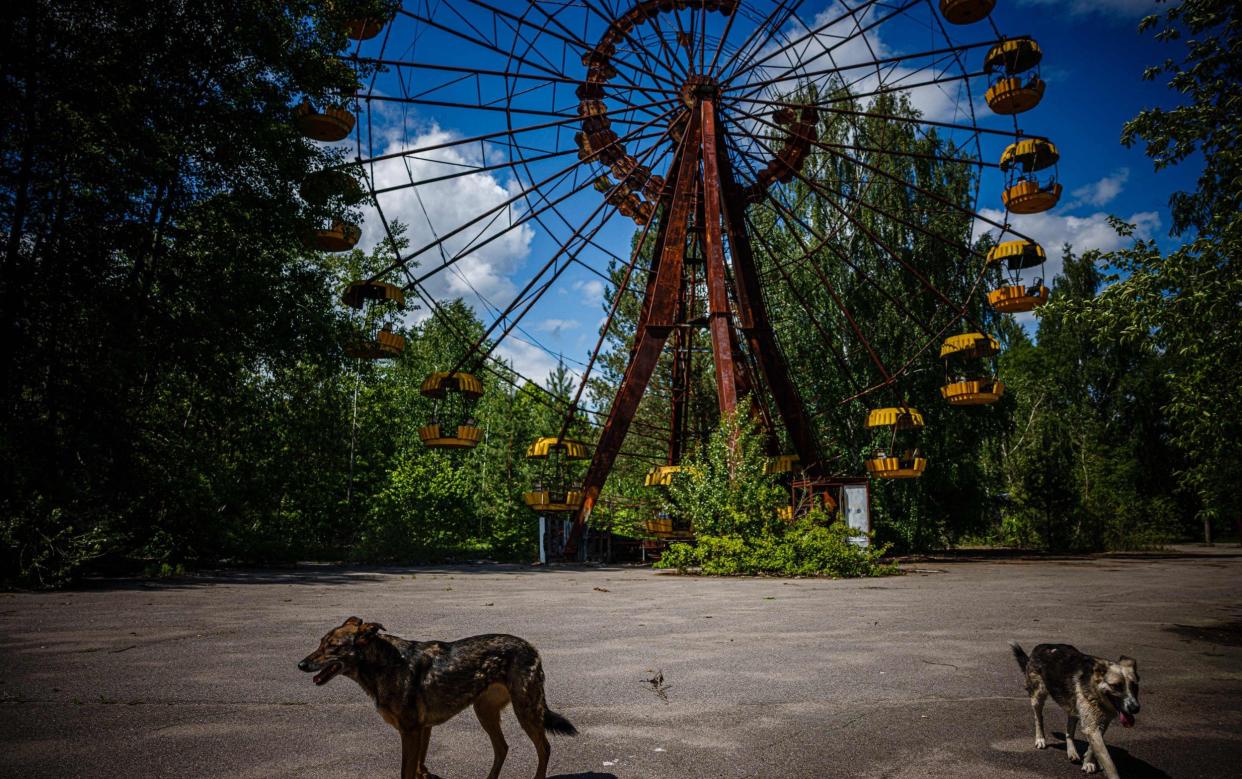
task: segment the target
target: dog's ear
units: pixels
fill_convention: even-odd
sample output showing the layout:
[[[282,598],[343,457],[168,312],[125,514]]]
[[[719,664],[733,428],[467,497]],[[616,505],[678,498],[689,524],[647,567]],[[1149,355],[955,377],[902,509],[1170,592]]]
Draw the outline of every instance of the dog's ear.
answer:
[[[365,645],[378,634],[379,631],[384,630],[384,628],[380,623],[371,622],[361,624],[356,634],[355,641],[356,645]]]
[[[1136,669],[1137,665],[1136,660],[1128,656],[1122,655],[1119,660],[1119,664],[1124,667],[1134,668]]]
[[[363,624],[361,619],[355,616],[350,616],[344,621],[343,626],[355,626]]]

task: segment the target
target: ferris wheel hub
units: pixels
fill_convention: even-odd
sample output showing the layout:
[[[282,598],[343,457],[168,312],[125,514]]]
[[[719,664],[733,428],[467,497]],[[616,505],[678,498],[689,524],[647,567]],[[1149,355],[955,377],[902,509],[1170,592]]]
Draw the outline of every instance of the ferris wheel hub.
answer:
[[[716,100],[720,97],[721,89],[719,82],[710,75],[702,74],[691,74],[685,81],[680,90],[680,96],[683,103],[688,107],[693,108],[697,107],[698,103],[706,99]]]

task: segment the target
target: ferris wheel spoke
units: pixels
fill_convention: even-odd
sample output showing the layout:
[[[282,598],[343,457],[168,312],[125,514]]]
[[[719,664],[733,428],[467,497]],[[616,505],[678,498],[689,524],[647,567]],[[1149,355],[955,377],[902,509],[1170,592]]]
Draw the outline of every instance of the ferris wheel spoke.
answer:
[[[750,59],[757,55],[767,41],[779,34],[780,29],[798,12],[806,0],[799,0],[787,7],[788,0],[782,0],[763,20],[759,22],[740,46],[733,62],[723,69],[719,81],[723,84],[730,82],[734,74],[745,68]],[[774,24],[777,14],[785,12],[780,22]],[[757,47],[751,52],[751,46]]]
[[[714,76],[719,57],[724,46],[726,40],[738,15],[736,11],[729,15],[724,29],[720,36],[711,61],[705,71],[710,76]],[[706,9],[706,5],[704,5],[704,10]]]
[[[873,21],[869,24],[861,27],[856,23],[853,31],[831,44],[822,48],[819,52],[805,59],[799,58],[795,66],[787,66],[777,72],[783,78],[808,65],[826,54],[830,54],[856,37],[903,13],[924,0],[908,0],[907,2]],[[740,70],[737,74],[752,72],[759,68],[762,64],[804,42],[813,37],[818,42],[819,35],[825,30],[849,18],[857,19],[855,14],[876,4],[878,0],[867,0],[863,4],[820,26],[790,43],[775,50],[749,66],[746,70]]]
[[[558,411],[565,406],[566,401],[548,390],[537,381],[519,372],[507,362],[498,358],[493,357],[479,362],[480,367],[516,390],[532,386],[537,392],[533,399],[549,408]],[[432,296],[419,286],[411,287],[415,293],[450,331],[460,344],[468,344],[470,339],[454,320]],[[655,441],[663,442],[670,431],[645,421],[635,420],[633,425],[640,429],[633,434]],[[580,411],[596,418],[604,417],[606,413],[584,407]],[[642,428],[652,432],[641,432]]]
[[[802,229],[818,241],[809,251],[800,256],[784,262],[772,261],[770,266],[788,280],[786,269],[811,264],[822,248],[827,248],[840,261],[874,289],[908,319],[913,322],[929,336],[935,333],[934,328],[917,315],[896,295],[883,286],[872,274],[850,258],[848,254],[838,246],[833,233],[826,236],[805,221],[791,208],[774,197],[770,197],[770,203],[790,230]],[[765,277],[771,277],[771,271],[764,273]]]
[[[787,273],[783,264],[775,264],[790,291],[804,311],[820,339],[842,373],[856,390],[862,389],[837,345],[825,330],[821,322],[822,314],[816,310],[804,296],[801,288]],[[750,234],[758,238],[769,258],[774,258],[777,254],[766,236],[747,214],[746,219]],[[803,255],[797,262],[810,259],[818,247]]]
[[[502,314],[485,331],[471,351],[477,350],[491,335],[498,324],[524,304],[523,310],[503,330],[501,334],[482,355],[487,357],[523,318],[572,263],[567,261],[557,264],[562,255],[574,256],[572,249],[580,242],[585,243],[582,237],[593,238],[619,212],[610,206],[608,199],[611,195],[622,190],[624,186],[622,182],[613,186],[591,213],[575,230],[568,240],[561,242],[560,247],[528,282]],[[602,211],[606,215],[588,233],[588,227]],[[551,270],[551,276],[534,292],[537,282]],[[524,302],[524,297],[531,292],[530,300]],[[648,155],[657,147],[653,147],[647,151]]]
[[[471,226],[480,223],[489,216],[503,213],[518,201],[529,196],[551,182],[565,177],[582,164],[579,160],[545,178],[532,184],[499,204],[491,208],[414,252],[402,257],[398,255],[397,260],[371,278],[372,281],[381,277],[455,236]],[[653,119],[641,127],[615,140],[593,153],[592,159],[607,148],[627,140],[653,124],[658,119]],[[529,214],[512,224],[501,233],[496,234],[475,249],[529,220]],[[592,181],[588,180],[554,202],[560,202],[591,185]],[[448,265],[443,264],[419,277],[420,282],[425,279],[444,269]],[[456,263],[463,255],[459,254],[451,262]]]
[[[444,160],[407,153],[398,155],[404,159],[464,168],[464,170],[438,176],[422,178],[405,183],[374,189],[372,195],[379,195],[401,190],[429,185],[467,176],[499,170],[514,168],[523,164],[538,162],[578,154],[576,147],[542,153],[534,156],[514,159],[488,165],[475,165]],[[663,133],[651,133],[636,136],[634,140],[640,140],[660,137]]]
[[[947,129],[960,130],[973,134],[1002,136],[1010,139],[1030,137],[1020,130],[1003,130],[936,120],[931,120],[920,117],[881,113],[870,111],[843,108],[832,105],[816,106],[821,110],[836,114],[848,116],[876,118],[891,121]],[[797,107],[797,104],[778,101],[770,101],[769,105]]]
[[[570,42],[581,49],[580,54],[585,54],[595,48],[571,31],[554,14],[550,14],[535,0],[528,0],[529,4],[538,10],[550,23],[554,24],[566,33],[570,38],[549,33],[557,37]],[[631,69],[656,81],[662,81],[671,86],[677,87],[677,83],[664,78],[655,72],[651,62],[647,58],[646,47],[637,46],[634,52],[642,62],[642,66],[620,57],[617,62]],[[639,89],[643,89],[636,83],[630,81],[630,86]],[[589,10],[595,10],[587,0],[584,4]],[[469,0],[478,4],[478,0]]]
[[[479,143],[503,137],[508,137],[526,133],[555,128],[569,124],[577,124],[583,119],[579,114],[561,119],[512,128],[507,128],[477,135],[435,143],[411,149],[401,150],[355,160],[335,166],[334,169],[342,169],[361,164],[366,165],[397,158]],[[635,106],[628,106],[609,110],[599,115],[608,115],[611,121],[634,124],[637,120],[625,120],[618,115],[631,109]],[[645,104],[641,107],[664,105],[664,100],[657,103]],[[661,119],[669,115],[667,113],[657,117]]]
[[[506,362],[491,358],[494,365],[485,360],[480,361],[481,368],[517,390],[523,387],[534,387],[537,393],[534,397],[537,401],[555,410],[563,406],[565,401],[549,391],[537,381],[520,373]],[[462,344],[468,344],[470,339],[438,302],[422,285],[415,282],[408,268],[401,268],[411,280],[408,286],[428,307]],[[652,440],[663,442],[670,431],[642,420],[634,420],[633,426],[640,429],[631,433]],[[396,246],[396,240],[388,220],[379,212],[381,223],[391,246]],[[606,417],[606,413],[587,408],[581,410],[597,419]],[[642,433],[642,428],[654,432]]]
[[[977,219],[981,221],[1024,240],[1032,240],[1030,237],[1016,231],[1007,224],[1002,224],[967,207],[952,201],[928,189],[850,155],[844,154],[830,145],[815,141],[809,141],[813,147],[820,148],[842,161],[865,169],[872,173],[879,175],[972,219]],[[860,201],[861,205],[875,212],[900,222],[904,222],[901,218],[887,212],[875,205]],[[773,128],[780,129],[778,126],[757,115],[749,114],[747,116]],[[847,195],[834,189],[828,188],[828,193],[843,198],[850,199]],[[925,231],[923,227],[910,223],[904,223],[910,229]],[[772,148],[755,137],[754,140],[770,152]],[[972,254],[980,256],[972,247],[964,247]],[[817,182],[809,185],[818,190],[822,185]],[[938,234],[927,232],[928,235],[943,240]],[[959,243],[949,243],[956,248],[963,248]],[[802,176],[796,170],[794,175]]]
[[[930,339],[919,349],[904,362],[896,374],[900,376],[908,372],[918,360],[932,348],[941,342],[945,335],[963,319],[969,320],[964,314],[958,313],[947,321],[936,333],[934,337]],[[842,406],[863,396],[884,388],[887,384],[877,384],[841,401]],[[970,295],[972,298],[987,271],[981,268],[972,286]],[[977,329],[981,329],[978,324],[971,323],[971,326]]]
[[[480,0],[467,0],[472,4],[488,10],[501,17],[537,31],[542,35],[546,34],[580,49],[579,55],[584,54],[594,48],[570,31],[553,15],[544,10],[535,0],[528,0],[531,6],[540,11],[548,21],[565,31],[569,37],[552,31],[545,25],[537,25],[524,18],[497,8]],[[646,75],[654,80],[664,81],[671,86],[676,87],[674,82],[668,81],[649,69],[649,65],[644,58],[643,65],[624,60],[618,60],[633,71]],[[590,9],[594,10],[590,2],[584,4]],[[636,88],[641,89],[637,83],[630,83]],[[639,48],[639,57],[643,57]]]
[[[787,262],[773,262],[772,267],[787,279],[786,268],[811,264],[820,250],[826,248],[840,261],[874,289],[910,321],[914,322],[926,335],[933,336],[938,332],[928,323],[914,313],[904,301],[881,284],[875,276],[849,257],[848,253],[842,250],[831,236],[823,236],[815,228],[808,224],[786,205],[772,198],[779,216],[792,230],[795,226],[807,232],[817,239],[817,243],[808,253]]]
[[[412,105],[483,111],[500,113],[563,118],[572,121],[581,119],[580,115],[567,113],[553,110],[529,109],[516,107],[424,99],[424,98],[389,95],[366,95],[358,94],[355,98],[369,101],[390,102]]]
[[[554,66],[547,66],[528,60],[521,56],[514,53],[511,49],[507,50],[497,43],[490,42],[484,37],[475,38],[458,29],[435,21],[428,17],[400,8],[398,12],[416,21],[434,28],[460,39],[514,60],[529,67],[560,78],[567,78],[567,75]],[[455,13],[460,17],[460,13],[453,9],[451,4],[445,4]],[[466,21],[467,25],[473,29],[473,25]]]
[[[683,67],[678,55],[669,45],[664,29],[660,21],[662,14],[657,14],[648,19],[654,28],[657,41],[666,59],[664,66],[672,80],[676,83],[683,83],[689,78],[690,72],[688,67]]]
[[[870,228],[838,203],[836,199],[854,200],[849,196],[811,180],[795,168],[793,176],[822,196],[822,200],[826,202],[855,228],[864,234],[889,257],[900,265],[909,273],[930,293],[954,311],[967,317],[967,303],[957,304],[926,278],[920,271],[894,250]],[[935,238],[949,247],[970,254],[978,254],[968,245],[962,244],[930,231],[919,230],[929,236]],[[914,229],[913,223],[907,223],[899,217],[895,217],[871,204],[860,203],[865,207],[875,212],[880,213],[910,229]],[[755,142],[766,149],[769,154],[776,153],[758,137],[753,137]],[[849,161],[861,164],[851,158]]]
[[[658,167],[671,152],[670,148],[653,145],[640,152],[635,159],[637,163],[651,169]],[[592,247],[598,249],[606,256],[618,261],[622,261],[620,257],[597,241],[593,234],[582,238],[584,247]],[[552,207],[552,212],[560,221],[563,225],[571,231],[577,231],[574,223],[563,214],[559,208]],[[588,265],[575,255],[574,260],[583,267],[603,277],[602,273]],[[551,227],[546,225],[540,217],[537,222],[548,234],[555,235],[556,231]],[[540,191],[536,196],[542,201],[546,201],[546,196]],[[661,151],[654,159],[650,158],[651,152]],[[593,183],[595,179],[588,179],[588,183]]]
[[[839,0],[840,4],[848,13],[852,21],[852,30],[848,33],[847,40],[859,31],[862,24],[862,20],[857,12],[861,9],[852,8],[843,0]],[[862,35],[861,39],[870,54],[872,62],[877,59],[877,55],[872,45],[870,38],[866,35]],[[833,50],[826,51],[832,69],[837,69],[840,65]],[[877,80],[883,81],[880,73],[879,66],[875,66]],[[815,84],[815,78],[810,81],[804,83]],[[808,48],[811,44],[808,42],[804,48]],[[749,94],[755,94],[753,88]],[[840,35],[835,35],[834,38],[840,38]],[[847,85],[846,92],[850,88]]]
[[[622,280],[617,286],[607,315],[576,391],[564,424],[558,436],[564,437],[567,432],[569,418],[578,408],[592,371],[601,350],[606,341],[623,297],[622,292],[630,289],[630,282],[636,269],[652,225],[656,223],[655,217],[648,220],[635,243]]]
[[[540,74],[450,65],[421,61],[351,56],[350,61],[368,65],[405,69],[424,70],[463,74],[469,76],[482,76],[495,77],[499,79],[532,80],[553,84],[578,85],[583,79],[547,74]],[[678,90],[648,85],[643,89],[656,93],[673,95],[678,94]]]
[[[823,76],[830,76],[846,71],[861,69],[874,69],[878,66],[899,64],[908,60],[935,57],[950,56],[978,48],[995,46],[1001,40],[991,40],[940,48],[926,51],[903,54],[846,64],[797,74],[801,78],[817,78]],[[777,85],[788,80],[790,76],[783,76],[759,81],[726,86],[721,89],[723,94],[744,89],[757,89]]]
[[[815,274],[830,298],[833,304],[846,320],[857,339],[861,342],[869,357],[886,381],[892,381],[893,377],[866,335],[862,331],[853,315],[837,293],[836,288],[814,261],[808,265]],[[790,230],[790,235],[798,245],[803,257],[811,257],[816,250],[806,245],[799,230]],[[751,175],[755,174],[754,166],[750,164],[751,156],[735,149],[745,160],[751,171]],[[815,231],[811,234],[818,237]],[[776,200],[769,195],[770,200]]]
[[[767,105],[788,105],[792,106],[811,105],[818,107],[825,107],[840,103],[848,103],[863,97],[870,97],[903,92],[929,86],[938,86],[950,82],[967,80],[987,74],[984,70],[950,76],[942,76],[924,81],[898,85],[892,84],[871,91],[851,93],[834,97],[826,97],[813,101],[796,102],[767,100],[750,97],[740,97],[725,101],[728,106],[732,107],[740,103]]]
[[[867,348],[884,377],[886,383],[891,383],[895,377],[878,358],[863,335],[851,313],[843,307],[833,286],[815,259],[822,248],[827,248],[898,308],[906,317],[928,333],[932,332],[930,326],[926,324],[895,296],[890,293],[869,274],[862,271],[836,244],[834,239],[835,233],[825,236],[806,222],[770,192],[767,201],[774,207],[777,214],[787,226],[790,234],[799,245],[801,257],[787,263],[774,263],[781,275],[788,280],[784,268],[794,264],[809,268],[829,294],[835,304]],[[801,231],[805,231],[818,241],[809,249],[801,236]],[[753,170],[749,155],[739,151],[747,160],[747,165]]]

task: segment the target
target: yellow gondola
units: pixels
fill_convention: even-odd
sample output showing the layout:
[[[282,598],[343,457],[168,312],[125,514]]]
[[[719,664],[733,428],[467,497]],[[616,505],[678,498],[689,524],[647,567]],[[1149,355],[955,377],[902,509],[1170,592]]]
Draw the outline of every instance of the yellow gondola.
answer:
[[[674,531],[673,524],[673,520],[669,517],[653,517],[647,518],[644,522],[644,529],[648,534],[660,537],[667,537],[673,535]]]
[[[999,287],[988,292],[987,297],[988,302],[994,310],[1003,313],[1023,313],[1031,311],[1047,302],[1051,292],[1042,282],[1031,285],[1018,284]]]
[[[354,358],[375,360],[386,359],[394,359],[400,356],[404,349],[405,341],[401,335],[391,330],[391,325],[385,324],[375,335],[374,339],[361,338],[345,346],[345,353],[349,356]]]
[[[347,109],[331,106],[325,107],[322,111],[318,111],[306,100],[294,109],[294,121],[300,132],[305,136],[317,141],[332,142],[343,140],[352,132],[355,124],[355,116]]]
[[[950,357],[973,358],[981,358],[992,357],[999,353],[999,342],[993,337],[977,332],[973,332],[951,336],[943,342],[940,352],[940,358],[945,359]]]
[[[357,358],[377,360],[397,358],[403,352],[405,343],[403,336],[393,331],[391,323],[384,323],[380,330],[370,337],[362,335],[345,347],[346,355]],[[393,304],[398,309],[404,308],[405,299],[403,290],[395,285],[376,281],[357,281],[349,284],[342,296],[342,303],[356,310],[361,310],[369,303],[373,305],[387,303]]]
[[[987,17],[995,6],[996,0],[940,0],[939,6],[942,14],[946,20],[953,24],[962,25],[975,23]]]
[[[999,266],[1004,265],[1006,270],[1019,271],[1042,265],[1046,260],[1046,254],[1041,245],[1035,242],[1026,240],[1016,240],[998,243],[990,249],[986,257],[986,263],[990,266]]]
[[[481,381],[473,374],[462,372],[452,373],[441,371],[433,373],[425,379],[420,388],[420,392],[423,396],[438,399],[443,399],[454,393],[476,399],[482,396],[484,390]]]
[[[438,423],[433,423],[419,428],[419,437],[428,448],[473,448],[480,442],[482,435],[482,429],[474,425],[443,426]]]
[[[365,194],[357,179],[345,170],[328,168],[311,173],[302,182],[299,188],[299,193],[306,202],[321,206],[335,199],[347,205],[355,205],[364,198]]]
[[[1042,51],[1035,41],[1023,38],[1004,41],[991,48],[984,59],[984,71],[990,75],[996,74],[985,94],[985,100],[996,114],[1009,115],[1025,112],[1035,107],[1041,100],[1045,91],[1045,84],[1037,69],[1042,57]],[[1023,79],[1017,75],[1034,70]]]
[[[997,402],[1004,394],[1005,387],[1004,383],[996,379],[982,379],[951,382],[941,388],[942,397],[952,405],[957,406],[986,405]]]
[[[391,18],[369,17],[371,18],[356,18],[346,21],[346,33],[350,39],[361,41],[372,39],[380,33]]]
[[[1028,111],[1037,106],[1042,99],[1046,86],[1042,79],[1034,77],[1025,80],[1015,77],[1003,77],[996,80],[985,93],[985,100],[993,112],[1002,115],[1012,115]]]
[[[999,243],[990,250],[985,261],[987,266],[1000,272],[1009,282],[988,292],[988,302],[996,310],[1003,313],[1020,313],[1030,311],[1047,302],[1050,294],[1049,289],[1044,285],[1042,275],[1029,284],[1022,283],[1020,271],[1044,265],[1046,257],[1045,252],[1039,244],[1024,239]]]
[[[582,507],[584,494],[581,488],[575,484],[571,484],[569,462],[580,461],[590,458],[586,445],[580,442],[556,437],[541,437],[529,446],[526,453],[527,459],[541,461],[539,481],[534,484],[532,489],[523,493],[523,500],[529,508],[541,513],[573,512]]]
[[[357,243],[361,236],[361,227],[338,219],[330,228],[314,230],[309,236],[308,243],[315,250],[327,252],[343,252],[352,249]]]
[[[799,455],[795,454],[786,454],[768,458],[764,467],[764,473],[769,475],[791,473],[797,466],[800,461]]]
[[[420,388],[420,394],[437,401],[431,422],[419,428],[419,437],[428,448],[444,448],[449,449],[472,448],[480,442],[483,431],[474,421],[472,413],[473,404],[483,393],[483,386],[479,379],[469,372],[434,372],[425,379]]]
[[[1007,210],[1020,214],[1029,214],[1047,211],[1056,205],[1063,191],[1055,169],[1059,159],[1059,151],[1049,140],[1037,138],[1032,138],[1016,142],[1005,149],[1000,161],[1000,168],[1006,175],[1006,186],[1002,194],[1002,199]],[[1050,168],[1054,169],[1049,177],[1042,181],[1034,173]]]
[[[644,485],[648,487],[663,486],[669,486],[675,474],[679,473],[684,469],[679,465],[662,465],[651,468],[646,474],[644,480]]]
[[[405,299],[404,290],[396,285],[377,281],[357,281],[349,284],[342,296],[342,302],[354,309],[361,309],[366,302],[379,302],[390,301],[400,307],[404,307]]]
[[[994,403],[1003,396],[1005,385],[995,377],[995,370],[985,363],[999,353],[999,343],[990,336],[976,332],[951,336],[942,344],[940,355],[945,362],[946,374],[946,384],[941,387],[941,396],[953,406],[984,405]]]
[[[923,474],[927,465],[927,459],[915,448],[906,448],[906,441],[899,442],[899,438],[913,438],[924,426],[924,416],[916,409],[906,406],[872,409],[867,416],[866,427],[873,430],[891,430],[887,443],[883,443],[865,461],[866,470],[873,477],[887,479],[918,478]],[[890,454],[898,449],[902,449],[900,454]]]

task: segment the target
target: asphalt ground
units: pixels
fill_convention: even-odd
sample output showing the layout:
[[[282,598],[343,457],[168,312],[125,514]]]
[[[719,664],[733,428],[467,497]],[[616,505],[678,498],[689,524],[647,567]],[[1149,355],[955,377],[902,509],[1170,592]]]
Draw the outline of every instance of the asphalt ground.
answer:
[[[0,775],[18,777],[285,777],[398,776],[400,743],[353,681],[340,677],[320,689],[294,667],[328,629],[354,613],[405,637],[451,639],[482,632],[510,632],[532,641],[544,656],[549,704],[579,726],[579,738],[554,738],[550,776],[581,779],[658,777],[1081,777],[1063,751],[1064,716],[1049,702],[1050,749],[1034,750],[1032,716],[1006,640],[1069,642],[1093,654],[1138,658],[1144,708],[1134,729],[1111,728],[1107,739],[1123,778],[1242,776],[1242,558],[1197,559],[934,562],[911,565],[904,576],[852,581],[680,577],[636,568],[539,569],[489,566],[429,569],[352,569],[312,566],[283,571],[232,572],[159,581],[104,581],[73,592],[0,594]],[[442,779],[485,776],[492,760],[487,738],[469,710],[434,732],[427,766]],[[502,718],[511,750],[502,777],[530,777],[535,753],[508,711]],[[662,672],[661,692],[648,681]]]

